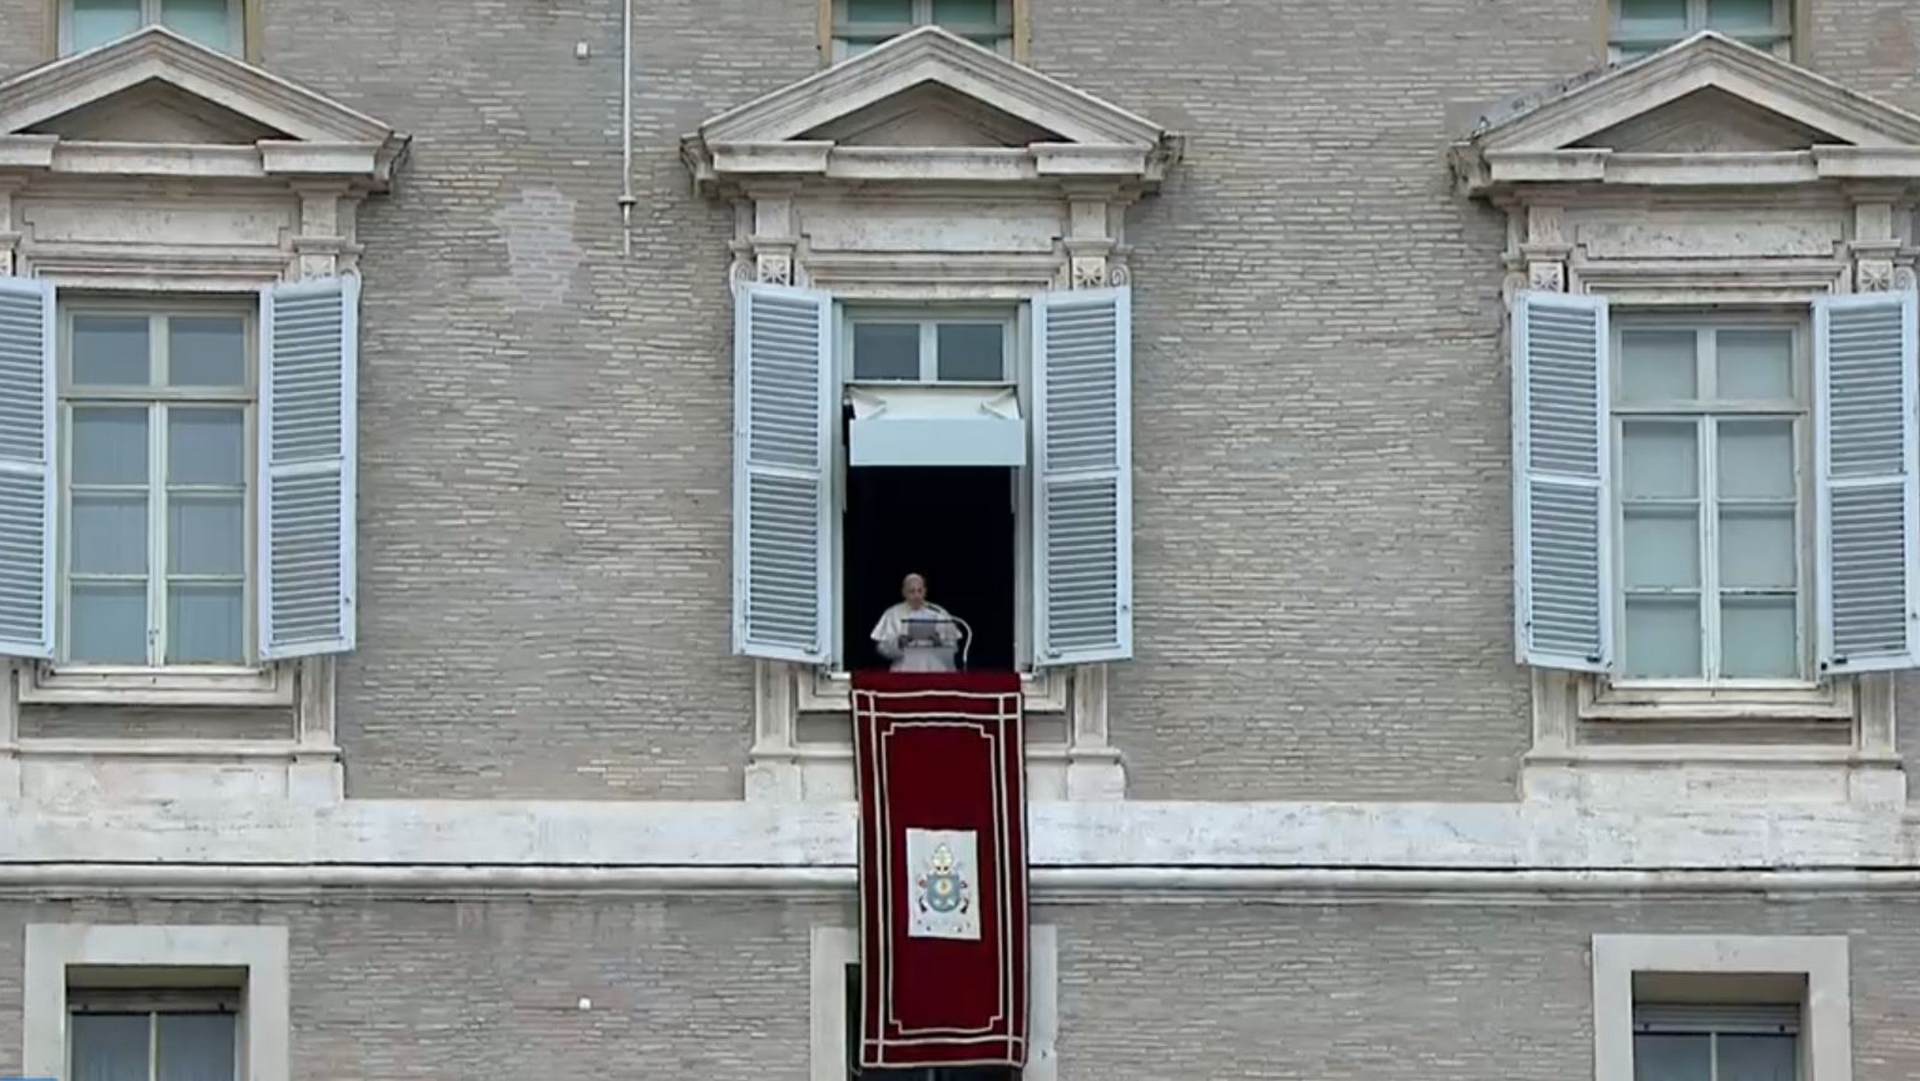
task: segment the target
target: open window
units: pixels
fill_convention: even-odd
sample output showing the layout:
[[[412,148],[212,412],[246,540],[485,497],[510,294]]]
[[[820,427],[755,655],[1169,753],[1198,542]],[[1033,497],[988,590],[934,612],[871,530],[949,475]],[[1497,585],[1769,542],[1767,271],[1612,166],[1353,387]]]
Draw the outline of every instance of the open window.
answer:
[[[1183,146],[1178,134],[982,46],[967,26],[993,34],[1007,12],[1019,27],[1022,4],[834,4],[822,0],[822,39],[864,26],[886,40],[823,71],[710,118],[680,144],[698,191],[736,208],[730,277],[735,293],[734,647],[755,658],[755,735],[745,778],[748,799],[851,799],[854,781],[848,714],[853,667],[879,662],[871,634],[912,570],[927,576],[931,599],[967,621],[976,638],[965,659],[975,669],[1017,667],[1035,737],[1027,744],[1035,787],[1049,798],[1118,798],[1125,774],[1106,738],[1107,674],[1098,663],[1131,655],[1129,415],[1130,354],[1127,207],[1157,187]]]
[[[967,665],[1000,669],[1120,659],[1131,653],[1128,294],[1125,288],[1044,294],[1017,305],[957,307],[839,304],[824,292],[752,284],[741,291],[737,331],[736,646],[745,654],[844,668],[886,663],[870,634],[910,573],[924,576],[941,614],[955,620]]]
[[[847,305],[840,306],[838,348],[843,390],[838,530],[837,639],[834,667],[841,670],[889,664],[873,634],[882,613],[902,601],[902,586],[908,575],[919,575],[931,595],[929,605],[957,636],[957,662],[974,668],[1002,670],[1026,666],[1024,572],[1026,436],[1018,392],[1025,351],[1017,331],[1022,319],[1016,306]]]

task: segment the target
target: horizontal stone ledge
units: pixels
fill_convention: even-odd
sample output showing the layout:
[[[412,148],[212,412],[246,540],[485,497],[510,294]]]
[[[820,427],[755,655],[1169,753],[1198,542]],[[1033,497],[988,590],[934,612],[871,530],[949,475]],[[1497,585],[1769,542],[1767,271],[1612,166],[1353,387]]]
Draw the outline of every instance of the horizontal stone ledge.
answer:
[[[857,875],[852,867],[699,867],[170,865],[57,863],[0,865],[0,894],[87,896],[132,894],[186,898],[269,898],[339,891],[389,898],[775,895],[783,899],[814,898],[851,901]],[[1035,867],[1029,876],[1036,901],[1189,902],[1211,898],[1304,903],[1456,897],[1465,903],[1484,896],[1515,899],[1620,895],[1663,895],[1920,893],[1920,869],[1736,870],[1409,870],[1334,868]]]
[[[1036,802],[1028,808],[1029,853],[1035,866],[1092,871],[1105,868],[1263,869],[1305,867],[1434,872],[1616,869],[1634,871],[1920,867],[1920,835],[1899,808],[1853,808],[1823,804],[1723,805],[1701,810],[1599,809],[1572,804],[1116,802]],[[858,814],[847,803],[396,801],[351,801],[317,806],[259,803],[102,804],[60,807],[28,803],[0,804],[0,864],[112,864],[544,867],[849,868],[854,864]]]

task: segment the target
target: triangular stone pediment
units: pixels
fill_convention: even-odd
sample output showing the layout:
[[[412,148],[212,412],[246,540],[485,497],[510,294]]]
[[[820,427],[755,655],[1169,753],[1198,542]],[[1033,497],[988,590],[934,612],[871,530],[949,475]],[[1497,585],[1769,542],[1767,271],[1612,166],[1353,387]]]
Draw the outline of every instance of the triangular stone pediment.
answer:
[[[802,140],[823,140],[851,146],[897,147],[920,146],[983,146],[1016,147],[1034,143],[1065,141],[1058,133],[974,100],[936,83],[926,83],[864,108],[837,118],[801,134]]]
[[[1082,170],[1117,179],[1154,180],[1178,153],[1178,139],[1153,122],[931,25],[905,34],[833,67],[711,118],[682,143],[689,164],[703,183],[734,174],[833,174],[829,161],[836,152],[897,152],[885,163],[863,158],[860,179],[907,179],[917,174],[940,180],[1017,178],[1018,171],[992,153],[1020,151],[1047,161],[1036,172]],[[915,152],[924,152],[920,166],[906,164]],[[981,153],[970,165],[962,151]]]
[[[1594,180],[1595,154],[1647,156],[1823,154],[1849,158],[1849,168],[1906,171],[1918,160],[1910,151],[1920,151],[1920,118],[1768,53],[1707,30],[1639,60],[1573,77],[1555,86],[1502,104],[1486,113],[1455,153],[1456,168],[1471,191],[1495,184],[1496,162],[1532,162],[1540,167],[1508,168],[1510,181]]]
[[[262,139],[285,140],[291,135],[155,78],[26,128],[24,134],[52,134],[68,140],[147,143],[250,144]]]
[[[1802,122],[1755,105],[1721,89],[1712,87],[1694,92],[1573,142],[1572,147],[1606,148],[1626,153],[1767,153],[1810,150],[1814,145],[1850,145],[1850,141]]]
[[[118,41],[37,67],[0,84],[0,138],[43,147],[52,142],[107,144],[139,143],[157,146],[258,146],[271,151],[282,172],[321,171],[330,166],[382,183],[407,139],[383,122],[160,26],[151,25]],[[347,163],[364,159],[364,167]]]

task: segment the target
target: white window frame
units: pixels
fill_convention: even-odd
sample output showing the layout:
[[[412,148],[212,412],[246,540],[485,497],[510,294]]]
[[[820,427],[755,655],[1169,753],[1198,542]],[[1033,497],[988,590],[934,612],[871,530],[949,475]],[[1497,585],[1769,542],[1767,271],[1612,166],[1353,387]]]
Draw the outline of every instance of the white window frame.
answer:
[[[847,388],[858,386],[888,387],[941,386],[1017,389],[1022,417],[1031,439],[1031,305],[1025,302],[992,304],[886,303],[835,300],[833,322],[835,361],[842,388],[839,408],[844,413]],[[997,383],[954,382],[936,383],[927,378],[935,363],[932,343],[937,322],[1004,322],[1007,337],[1003,353],[1009,378]],[[844,697],[850,684],[850,668],[844,645],[851,615],[845,611],[845,540],[844,517],[849,489],[847,440],[837,436],[833,441],[832,569],[834,574],[828,655],[831,663],[815,682],[818,694]],[[899,380],[853,381],[852,325],[861,322],[918,322],[921,326],[921,379],[918,383]],[[1029,690],[1046,678],[1044,673],[1035,673],[1032,657],[1032,576],[1031,466],[1013,469],[1014,559],[1014,660]],[[939,604],[938,581],[931,583],[930,599]],[[1028,709],[1045,708],[1030,701]]]
[[[846,1081],[847,1046],[846,967],[860,961],[858,929],[815,925],[810,936],[810,1010],[809,1081]],[[1021,1081],[1057,1081],[1059,1070],[1057,1053],[1058,1027],[1058,934],[1054,925],[1029,925],[1028,966],[1028,1060],[1021,1072]]]
[[[838,304],[837,361],[843,385],[885,387],[913,386],[1008,387],[1018,386],[1024,367],[1021,362],[1019,328],[1023,321],[1016,305],[883,305],[856,303]],[[957,323],[977,324],[998,323],[1003,327],[1002,378],[995,380],[963,381],[938,379],[938,326]],[[884,324],[916,324],[919,332],[919,374],[916,380],[892,379],[857,379],[854,366],[854,327],[858,324]]]
[[[839,63],[851,55],[849,47],[851,41],[871,42],[875,44],[926,25],[934,25],[934,0],[911,0],[912,8],[909,22],[901,23],[851,23],[848,18],[848,0],[830,0],[832,63]],[[996,22],[992,30],[996,38],[991,48],[1005,56],[1013,57],[1014,25],[1014,0],[996,0]],[[953,28],[954,32],[970,38],[984,35],[987,28],[968,26]]]
[[[256,298],[215,299],[151,294],[133,295],[62,295],[57,316],[58,394],[56,437],[59,443],[58,480],[61,548],[56,557],[56,658],[65,657],[69,627],[66,538],[70,536],[70,436],[72,323],[74,315],[144,315],[151,319],[149,347],[163,358],[167,345],[163,320],[176,315],[241,315],[246,362],[245,426],[246,484],[244,556],[247,588],[243,599],[245,662],[237,665],[124,665],[78,664],[59,659],[29,665],[19,687],[20,702],[32,704],[214,704],[240,706],[287,706],[294,701],[292,666],[259,661],[256,642],[258,465],[259,307]],[[89,403],[117,396],[134,402],[168,399],[166,389],[149,387],[83,395]],[[165,465],[165,433],[149,424],[149,470],[163,470]],[[149,538],[149,575],[164,571],[164,556]],[[177,400],[188,404],[215,399],[182,395]]]
[[[1850,987],[1847,936],[1594,935],[1592,939],[1592,978],[1595,1081],[1633,1081],[1633,980],[1635,973],[1699,973],[1725,977],[1729,987],[1737,987],[1743,977],[1786,974],[1806,977],[1800,1032],[1802,1065],[1799,1081],[1852,1081]]]
[[[1613,386],[1608,388],[1608,417],[1613,447],[1612,475],[1616,478],[1608,524],[1613,533],[1614,593],[1610,601],[1619,640],[1617,657],[1624,658],[1626,594],[1623,479],[1624,425],[1631,421],[1656,420],[1663,414],[1693,420],[1697,425],[1698,468],[1704,476],[1714,470],[1713,442],[1702,420],[1751,412],[1757,417],[1778,418],[1788,413],[1782,409],[1703,408],[1698,400],[1638,403],[1624,407],[1617,404],[1624,334],[1642,330],[1684,330],[1696,333],[1696,361],[1703,378],[1711,377],[1712,365],[1703,362],[1704,335],[1725,330],[1789,329],[1793,336],[1792,355],[1795,492],[1796,604],[1801,678],[1723,679],[1708,672],[1698,679],[1607,677],[1608,689],[1628,694],[1676,691],[1730,698],[1786,691],[1801,698],[1820,690],[1820,680],[1814,675],[1815,609],[1814,503],[1811,398],[1811,311],[1796,308],[1734,309],[1725,313],[1681,310],[1640,311],[1616,308],[1610,318]],[[1709,504],[1703,491],[1700,498],[1700,583],[1703,668],[1720,651],[1717,579],[1717,507]]]
[[[65,1077],[68,1058],[69,970],[77,967],[110,966],[164,969],[240,968],[246,972],[236,1033],[243,1053],[237,1058],[237,1081],[290,1081],[290,978],[288,929],[283,926],[218,926],[29,924],[25,932],[23,1073],[38,1077]]]
[[[68,1017],[102,1013],[142,1015],[148,1024],[148,1081],[159,1080],[158,1034],[160,1019],[163,1015],[220,1013],[234,1017],[234,1081],[241,1081],[242,1062],[245,1051],[243,1008],[239,1002],[240,988],[171,988],[122,992],[90,987],[70,987]],[[62,1077],[73,1077],[73,1028],[68,1028],[66,1069]],[[76,998],[87,1001],[87,1006],[75,1005]]]
[[[236,57],[243,57],[245,49],[245,0],[227,0],[228,43],[222,50]],[[57,36],[58,51],[61,57],[75,52],[73,42],[73,0],[58,0]],[[139,28],[162,22],[163,0],[137,0],[140,9]]]
[[[1679,36],[1670,38],[1627,38],[1622,28],[1622,0],[1607,0],[1608,58],[1610,62],[1619,62],[1631,54],[1636,57],[1650,53],[1707,28],[1710,0],[1680,0],[1685,9],[1685,28]],[[1792,60],[1794,31],[1793,16],[1793,0],[1772,0],[1773,15],[1770,34],[1764,35],[1743,35],[1741,40],[1764,36],[1769,39],[1767,44],[1758,46],[1783,59]]]

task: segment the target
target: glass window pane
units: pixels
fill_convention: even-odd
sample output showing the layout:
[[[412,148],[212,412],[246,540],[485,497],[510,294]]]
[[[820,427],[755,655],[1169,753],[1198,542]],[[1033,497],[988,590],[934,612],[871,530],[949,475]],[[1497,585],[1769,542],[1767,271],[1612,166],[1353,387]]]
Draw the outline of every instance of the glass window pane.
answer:
[[[244,630],[243,589],[240,585],[171,582],[169,586],[166,661],[175,664],[239,664],[245,661],[242,643]]]
[[[168,503],[168,573],[190,575],[229,575],[238,577],[244,574],[245,519],[243,498],[239,495],[209,495],[197,494],[171,494]]]
[[[1624,403],[1697,398],[1697,335],[1692,330],[1622,331],[1617,400]]]
[[[238,316],[172,317],[168,322],[168,383],[174,386],[237,386],[245,384],[245,321]]]
[[[996,382],[1005,380],[1005,326],[998,323],[942,323],[937,328],[937,377],[943,381],[973,381]]]
[[[71,456],[71,482],[78,485],[146,485],[148,481],[148,414],[145,408],[84,407],[72,409]]]
[[[168,410],[168,483],[176,485],[215,485],[238,486],[245,482],[244,414],[239,407],[173,407]]]
[[[862,380],[918,380],[920,371],[919,350],[920,327],[911,323],[855,323],[853,333],[854,378]]]
[[[71,321],[71,378],[73,383],[88,385],[148,385],[151,380],[151,363],[149,342],[149,318],[142,316],[75,315]]]
[[[230,1014],[163,1014],[158,1017],[156,1081],[235,1081],[235,1017]]]
[[[998,0],[934,0],[933,13],[934,21],[941,26],[992,26],[998,24]]]
[[[1798,1050],[1796,1037],[1789,1035],[1738,1034],[1717,1036],[1718,1071],[1720,1081],[1796,1081]]]
[[[96,663],[141,664],[146,663],[147,615],[147,589],[145,583],[74,583],[70,585],[71,627],[69,646],[72,660]]]
[[[145,575],[147,568],[148,534],[147,498],[143,495],[75,493],[72,497],[71,512],[70,571],[76,574]]]
[[[1722,499],[1791,499],[1795,496],[1794,455],[1792,422],[1785,420],[1721,420],[1718,424],[1718,456],[1719,494]]]
[[[1723,586],[1736,589],[1793,589],[1797,582],[1797,546],[1794,525],[1794,509],[1790,507],[1764,508],[1722,508],[1719,517],[1719,555],[1720,577]]]
[[[1795,678],[1801,675],[1795,598],[1791,595],[1781,596],[1724,596],[1721,603],[1722,673],[1726,678]]]
[[[897,23],[910,23],[912,18],[912,0],[846,0],[847,18],[848,23],[870,23],[874,22]]]
[[[1769,28],[1774,25],[1774,0],[1707,0],[1707,26],[1713,29],[1734,32]]]
[[[1635,1034],[1633,1041],[1634,1081],[1712,1081],[1710,1037],[1704,1034]]]
[[[1716,333],[1716,363],[1717,397],[1726,400],[1789,400],[1794,398],[1791,331],[1780,330],[1741,331],[1723,330]]]
[[[151,1019],[147,1014],[105,1014],[75,1013],[70,1018],[72,1081],[148,1081]]]
[[[140,0],[72,0],[71,25],[71,46],[76,51],[87,49],[119,38],[137,30],[141,23]]]
[[[163,0],[161,19],[163,24],[189,38],[219,50],[231,50],[234,36],[229,21],[230,15],[229,0]]]
[[[1622,425],[1623,475],[1621,479],[1621,493],[1628,498],[1693,498],[1698,492],[1698,453],[1694,421],[1633,421]]]
[[[1635,38],[1664,37],[1679,38],[1686,33],[1686,0],[1616,0],[1619,14],[1619,32],[1622,36]]]
[[[1697,587],[1699,583],[1699,543],[1697,515],[1693,508],[1630,507],[1623,510],[1625,583],[1627,589]]]
[[[1703,674],[1700,645],[1701,628],[1698,601],[1696,597],[1655,597],[1631,596],[1626,599],[1623,675],[1629,678],[1674,678],[1699,677]]]

